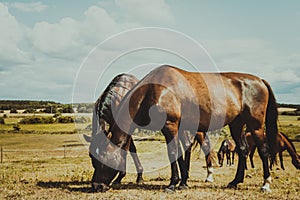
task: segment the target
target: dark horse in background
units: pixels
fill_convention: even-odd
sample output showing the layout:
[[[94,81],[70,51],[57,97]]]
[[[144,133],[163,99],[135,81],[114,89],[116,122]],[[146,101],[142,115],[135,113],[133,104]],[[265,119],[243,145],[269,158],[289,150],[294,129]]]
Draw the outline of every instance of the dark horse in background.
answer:
[[[217,154],[220,167],[224,166],[223,165],[224,157],[225,154],[226,156],[227,162],[227,166],[230,166],[234,164],[234,159],[235,149],[236,145],[235,145],[234,141],[226,139],[227,140],[223,140]]]
[[[292,159],[292,163],[296,169],[300,169],[300,156],[296,151],[296,149],[294,145],[291,140],[287,137],[287,135],[282,132],[279,132],[276,137],[277,143],[277,144],[275,152],[279,154],[279,158],[281,167],[281,169],[285,170],[283,162],[283,157],[282,155],[283,151],[287,150]],[[253,156],[257,147],[255,141],[250,132],[247,132],[245,136],[246,136],[246,140],[248,144],[249,148],[249,157],[252,169],[253,168],[254,168]],[[274,163],[275,160],[274,159],[271,159],[270,168],[271,170]]]
[[[95,103],[93,115],[92,137],[85,135],[84,136],[87,142],[96,143],[89,146],[93,149],[93,146],[97,146],[97,142],[96,136],[99,131],[103,131],[104,134],[107,135],[108,128],[114,123],[113,108],[117,108],[120,102],[126,94],[138,81],[136,77],[132,75],[123,73],[116,76],[108,85],[104,91],[99,97]],[[212,171],[212,162],[210,154],[211,150],[209,139],[204,132],[200,132],[196,134],[193,143],[188,134],[185,135],[179,138],[182,144],[187,151],[185,153],[185,160],[187,168],[189,170],[190,162],[190,156],[191,152],[192,144],[196,143],[200,143],[202,149],[206,156],[207,171],[208,173],[206,180],[206,182],[213,182]],[[133,140],[131,140],[129,150],[134,162],[137,172],[137,177],[136,181],[138,184],[143,182],[142,174],[143,172],[143,168],[139,159],[136,151],[136,147]],[[126,171],[120,171],[118,176],[113,183],[119,184],[124,176],[126,175]],[[96,171],[98,159],[92,159],[93,165]],[[97,189],[97,183],[92,187]],[[94,182],[94,176],[91,181]],[[92,154],[89,155],[92,157]]]
[[[120,74],[113,78],[113,79],[108,85],[104,91],[99,97],[95,103],[93,114],[92,133],[92,137],[87,137],[89,136],[84,135],[86,141],[91,142],[90,149],[98,145],[93,143],[100,142],[95,138],[98,132],[102,130],[104,134],[108,135],[108,128],[114,123],[113,108],[117,108],[122,99],[126,94],[139,80],[135,76],[128,74]],[[136,181],[138,184],[143,182],[142,173],[143,175],[143,168],[139,159],[136,153],[136,147],[133,141],[130,144],[129,150],[131,154],[133,160],[136,167],[137,177]],[[117,184],[121,182],[122,178],[126,175],[126,171],[120,171],[118,176],[114,182]],[[93,166],[97,171],[98,162],[100,162],[96,159],[92,159]],[[94,182],[94,176],[91,181]],[[91,158],[94,155],[90,154]]]
[[[253,75],[240,73],[204,73],[188,72],[172,66],[162,66],[155,69],[147,75],[130,90],[121,101],[115,115],[115,122],[109,129],[111,136],[109,140],[105,135],[98,147],[98,152],[90,152],[103,163],[94,173],[93,179],[104,191],[120,170],[125,170],[126,164],[126,157],[132,140],[131,135],[137,126],[142,126],[146,129],[161,130],[166,140],[169,160],[171,165],[171,179],[166,191],[174,191],[179,182],[178,165],[179,164],[181,175],[180,185],[186,185],[188,177],[188,172],[182,157],[178,152],[179,137],[184,134],[184,130],[189,130],[193,133],[198,132],[205,132],[222,128],[229,124],[231,135],[237,145],[236,149],[239,157],[235,179],[228,184],[228,188],[235,188],[238,184],[243,182],[247,152],[242,140],[242,130],[245,125],[257,139],[258,151],[263,164],[264,178],[264,184],[261,190],[270,191],[271,176],[269,170],[268,158],[270,153],[272,157],[275,156],[276,136],[278,132],[277,123],[278,114],[274,95],[269,84],[265,81]],[[267,142],[265,141],[264,130],[266,124],[266,130]],[[224,98],[219,97],[224,93]]]

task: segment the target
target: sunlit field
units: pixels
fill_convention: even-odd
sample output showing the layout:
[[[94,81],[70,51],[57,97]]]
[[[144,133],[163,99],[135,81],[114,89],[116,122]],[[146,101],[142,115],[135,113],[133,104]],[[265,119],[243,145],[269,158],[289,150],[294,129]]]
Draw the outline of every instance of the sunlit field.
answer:
[[[164,188],[169,183],[170,171],[168,164],[166,145],[162,137],[157,136],[154,141],[136,141],[137,150],[146,171],[144,175],[145,182],[142,186],[135,183],[136,176],[131,157],[128,156],[128,172],[120,186],[115,186],[105,193],[92,193],[90,182],[93,172],[86,144],[82,139],[82,133],[74,133],[75,125],[71,123],[67,124],[21,125],[20,132],[12,132],[12,125],[0,125],[0,145],[3,150],[2,162],[0,166],[0,199],[200,199],[204,198],[217,199],[299,199],[300,194],[299,187],[300,181],[299,172],[295,169],[287,152],[284,152],[284,160],[285,170],[281,170],[279,166],[275,166],[271,172],[273,179],[271,187],[273,193],[263,193],[259,190],[263,183],[262,170],[262,164],[256,151],[254,159],[255,168],[251,170],[249,161],[244,183],[238,185],[238,189],[227,189],[226,186],[234,177],[237,165],[237,155],[233,166],[214,167],[214,183],[205,183],[206,174],[204,154],[199,152],[199,145],[193,152],[192,157],[188,190],[181,191],[177,190],[174,194],[165,193]],[[293,131],[289,137],[293,138],[300,133],[300,125],[298,117],[280,116],[280,130],[286,133]],[[223,138],[211,136],[215,144],[213,150],[217,151]],[[294,141],[297,150],[300,151],[300,142]],[[153,158],[157,163],[157,168],[153,167],[153,162]],[[82,131],[89,124],[82,124]],[[63,132],[69,132],[69,134],[60,134]]]

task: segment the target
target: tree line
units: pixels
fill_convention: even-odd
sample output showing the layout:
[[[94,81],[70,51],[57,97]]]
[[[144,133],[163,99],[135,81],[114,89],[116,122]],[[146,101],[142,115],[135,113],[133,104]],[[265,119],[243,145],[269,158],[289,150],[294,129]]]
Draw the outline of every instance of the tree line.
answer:
[[[12,113],[18,113],[18,110],[24,110],[23,113],[39,113],[37,112],[46,113],[50,113],[54,114],[59,113],[72,113],[76,112],[81,113],[92,113],[93,109],[94,103],[87,103],[65,104],[59,103],[52,101],[42,101],[20,100],[0,100],[0,112],[4,112],[4,110],[9,110],[11,114]]]

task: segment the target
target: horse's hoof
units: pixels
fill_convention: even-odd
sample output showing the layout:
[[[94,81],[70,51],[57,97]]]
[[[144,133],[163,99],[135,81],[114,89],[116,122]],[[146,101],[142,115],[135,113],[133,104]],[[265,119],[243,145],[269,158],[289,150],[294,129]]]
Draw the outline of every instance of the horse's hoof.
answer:
[[[206,178],[205,182],[208,183],[213,183],[214,182],[213,178],[209,177],[207,178]]]
[[[237,185],[232,183],[229,183],[227,186],[227,188],[232,189],[237,189]]]
[[[111,185],[117,186],[121,185],[121,182],[117,181],[115,181],[111,183],[113,184]]]
[[[182,183],[178,186],[178,190],[187,190],[188,189],[188,185],[184,183]]]
[[[142,179],[137,179],[136,182],[138,185],[142,185],[144,182],[144,180]]]
[[[110,188],[110,187],[103,183],[97,184],[99,183],[92,183],[92,188],[93,192],[105,192],[109,190]]]
[[[169,185],[166,189],[165,187],[165,192],[168,193],[174,193],[175,191],[175,185]]]
[[[267,186],[263,186],[261,189],[262,192],[272,192],[270,188]]]

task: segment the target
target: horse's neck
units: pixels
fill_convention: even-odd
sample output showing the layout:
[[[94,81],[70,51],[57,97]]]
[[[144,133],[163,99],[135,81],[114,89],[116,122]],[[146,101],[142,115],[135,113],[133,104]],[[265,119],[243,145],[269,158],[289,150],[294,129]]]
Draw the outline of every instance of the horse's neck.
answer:
[[[129,148],[129,145],[127,145],[130,139],[128,133],[131,134],[130,131],[130,126],[127,132],[123,129],[121,129],[125,127],[120,128],[117,124],[116,122],[111,128],[110,130],[112,134],[111,138],[111,142],[117,146],[126,150],[130,149]]]
[[[128,134],[131,134],[133,131],[133,124],[134,124],[130,114],[129,113],[129,109],[127,105],[127,100],[125,103],[119,106],[118,105],[118,109],[113,119],[114,119],[114,123],[112,125],[110,129],[111,134],[112,132],[111,142],[120,147],[125,147],[123,146],[127,143],[128,137],[129,139]]]

